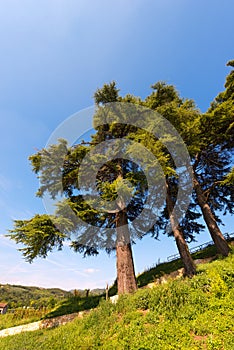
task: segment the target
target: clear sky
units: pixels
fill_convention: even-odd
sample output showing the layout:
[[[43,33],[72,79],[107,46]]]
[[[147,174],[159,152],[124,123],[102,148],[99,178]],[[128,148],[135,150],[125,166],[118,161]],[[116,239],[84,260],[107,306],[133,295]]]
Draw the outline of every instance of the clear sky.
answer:
[[[28,219],[36,213],[45,213],[41,200],[34,196],[39,182],[31,171],[28,156],[45,146],[47,140],[55,128],[68,117],[74,113],[93,104],[93,93],[106,82],[116,80],[122,94],[131,93],[143,98],[150,93],[150,86],[161,79],[175,85],[183,97],[193,98],[200,110],[205,111],[213,99],[223,88],[225,77],[230,70],[225,66],[227,61],[234,58],[234,2],[230,0],[219,1],[215,0],[118,0],[42,0],[38,2],[27,0],[0,1],[0,108],[1,132],[0,143],[1,147],[0,162],[0,283],[35,285],[46,287],[60,287],[66,289],[104,287],[106,282],[111,283],[115,278],[115,256],[108,257],[104,252],[98,256],[84,259],[67,247],[61,252],[50,254],[46,260],[38,259],[31,265],[24,262],[15,244],[3,236],[12,227],[12,219]],[[160,242],[149,239],[138,243],[133,248],[137,273],[176,252],[175,242],[171,239],[162,238]],[[223,232],[234,231],[230,218],[226,218]],[[208,233],[203,233],[199,239],[201,243],[210,240]]]

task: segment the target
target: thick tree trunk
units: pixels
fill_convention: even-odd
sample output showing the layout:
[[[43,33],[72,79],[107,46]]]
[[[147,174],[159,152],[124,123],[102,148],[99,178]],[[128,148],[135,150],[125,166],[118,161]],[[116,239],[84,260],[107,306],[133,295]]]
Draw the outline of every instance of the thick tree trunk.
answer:
[[[194,179],[193,177],[194,184],[194,188],[197,196],[197,200],[202,212],[204,220],[205,220],[207,227],[213,240],[218,252],[224,256],[228,256],[230,249],[227,242],[224,237],[218,226],[215,218],[208,203],[207,202],[206,198],[203,193],[203,191],[194,173]]]
[[[173,232],[176,242],[177,247],[183,263],[185,271],[185,275],[189,277],[192,277],[196,272],[196,267],[194,262],[189,251],[188,246],[183,236],[183,232],[182,232],[181,228],[177,227],[179,228],[174,228]]]
[[[116,249],[117,261],[117,280],[118,294],[132,293],[137,290],[137,287],[135,275],[133,259],[129,232],[127,224],[128,225],[126,212],[123,210],[116,214],[116,219],[117,241]]]
[[[167,184],[167,195],[166,199],[167,207],[169,215],[173,234],[175,238],[176,244],[182,261],[184,266],[186,276],[191,277],[196,273],[196,267],[194,262],[189,251],[188,246],[185,240],[183,232],[178,222],[173,213],[173,203],[170,196],[169,190]]]

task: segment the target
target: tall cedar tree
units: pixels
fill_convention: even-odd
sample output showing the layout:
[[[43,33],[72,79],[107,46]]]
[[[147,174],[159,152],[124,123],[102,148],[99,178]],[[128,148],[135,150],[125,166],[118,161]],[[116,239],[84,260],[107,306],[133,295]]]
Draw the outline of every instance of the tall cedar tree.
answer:
[[[232,70],[226,78],[225,90],[217,96],[205,115],[201,119],[200,147],[199,151],[195,154],[193,166],[194,174],[194,184],[197,200],[201,208],[203,215],[205,221],[219,253],[225,256],[229,253],[230,249],[222,234],[218,224],[222,222],[216,213],[221,211],[224,215],[229,212],[230,214],[234,214],[234,199],[233,172],[234,136],[234,71]],[[234,67],[234,61],[227,62],[228,66]]]
[[[203,229],[203,225],[197,223],[197,220],[201,215],[193,210],[194,206],[193,202],[188,209],[186,216],[180,224],[173,211],[176,200],[176,188],[178,187],[177,174],[182,169],[175,169],[174,163],[170,154],[160,140],[157,139],[145,130],[139,129],[129,135],[130,138],[144,145],[159,161],[164,173],[165,179],[166,195],[165,208],[161,213],[161,219],[156,223],[157,229],[152,231],[152,235],[157,237],[159,231],[165,231],[169,219],[172,232],[185,269],[185,276],[192,276],[196,273],[196,268],[188,248],[187,241],[195,240],[195,233],[199,233]],[[198,112],[194,108],[194,104],[190,101],[184,101],[179,98],[178,94],[173,86],[167,85],[163,82],[158,82],[157,84],[153,85],[154,93],[143,101],[136,97],[131,95],[127,95],[119,100],[122,102],[128,102],[140,105],[155,110],[165,117],[165,119],[169,119],[167,113],[162,113],[162,108],[166,108],[169,115],[177,114],[184,119],[185,114],[187,119],[193,120],[198,118]],[[163,136],[169,139],[172,135],[168,134]],[[187,126],[187,134],[189,131],[189,126]],[[177,143],[177,140],[172,141]]]
[[[95,95],[96,105],[104,105],[109,102],[121,101],[139,104],[155,109],[172,123],[177,129],[185,141],[193,161],[195,189],[196,195],[184,219],[180,225],[173,223],[172,210],[175,202],[176,184],[176,177],[169,159],[163,161],[169,162],[164,168],[165,175],[167,175],[167,206],[164,212],[164,218],[170,218],[174,236],[188,276],[194,274],[195,270],[185,239],[194,239],[194,232],[198,233],[202,226],[195,222],[199,215],[193,209],[197,202],[200,206],[206,222],[212,219],[212,225],[207,224],[219,252],[224,255],[228,255],[228,247],[221,233],[216,231],[217,217],[214,213],[216,209],[232,212],[232,206],[229,199],[233,197],[233,171],[229,168],[230,158],[233,147],[233,72],[227,77],[226,91],[218,96],[205,116],[201,117],[191,100],[182,100],[178,95],[174,87],[160,82],[153,86],[154,91],[144,102],[134,96],[128,95],[123,98],[119,96],[114,82],[98,90]],[[61,214],[64,209],[61,203],[57,216],[53,217],[53,221],[46,215],[35,217],[28,221],[15,220],[15,227],[10,236],[18,243],[22,243],[27,247],[21,249],[26,259],[31,261],[38,256],[44,256],[55,247],[61,249],[64,241],[69,233],[76,230],[70,220],[66,220]],[[121,231],[126,223],[137,215],[127,213],[123,211],[115,214],[111,213],[99,215],[84,202],[81,195],[75,195],[77,171],[81,161],[91,145],[82,144],[68,149],[63,171],[63,190],[71,207],[80,215],[82,219],[96,224],[97,230],[104,226],[115,227],[120,237],[129,237],[129,233]],[[119,293],[135,290],[136,286],[130,239],[127,244],[119,244],[120,255],[117,248],[117,269]],[[86,232],[85,238],[81,241],[73,239],[71,245],[76,251],[85,253],[83,255],[98,254],[99,248],[106,248],[107,252],[110,246],[108,239],[99,241]],[[56,182],[56,164],[54,164],[54,175],[51,179],[51,167],[43,169],[38,195],[42,196],[48,190],[53,198],[60,190],[60,186]],[[112,137],[122,137],[134,130],[128,130],[117,124],[114,133],[109,124],[98,129],[92,141],[94,145],[103,140],[112,133]],[[139,175],[139,169],[122,161],[118,160],[108,165],[117,180],[121,182],[128,171],[133,170]],[[47,154],[49,150],[43,150],[30,158],[35,172],[41,171],[41,157]],[[61,141],[58,145],[51,148],[48,157],[57,159],[60,148],[66,147],[65,141]],[[154,140],[153,145],[155,156],[161,155],[161,159],[165,156],[166,150],[162,151],[162,147],[158,145],[158,140]],[[103,196],[117,195],[110,183],[105,189],[99,185]],[[146,135],[138,135],[143,133],[136,129],[133,139],[141,137],[140,142],[145,143],[147,139]],[[106,175],[106,167],[99,174],[100,183],[109,183],[102,180]],[[206,162],[213,157],[218,160],[219,166],[214,166],[215,162]],[[158,225],[161,229],[165,222],[162,216],[161,225],[158,221]],[[141,182],[141,199],[145,189]],[[116,184],[112,178],[114,189]],[[228,64],[233,66],[233,60]],[[135,209],[141,210],[135,204]],[[58,231],[57,226],[63,229]],[[206,177],[206,182],[201,181]],[[151,234],[155,234],[154,228]],[[67,233],[62,235],[61,231]],[[141,178],[145,177],[141,174]]]
[[[135,136],[142,132],[127,125],[117,124],[111,125],[105,124],[98,128],[90,143],[82,143],[68,148],[66,143],[63,139],[56,145],[52,145],[48,150],[44,149],[30,157],[35,172],[40,174],[40,181],[41,185],[38,192],[38,196],[43,196],[47,191],[53,199],[59,194],[65,194],[66,200],[58,204],[58,208],[55,217],[37,215],[30,220],[15,220],[15,227],[10,236],[18,243],[22,243],[27,247],[21,249],[26,259],[31,262],[37,256],[45,257],[55,247],[61,249],[65,239],[70,237],[72,246],[76,251],[87,255],[98,254],[99,249],[105,248],[108,252],[115,243],[113,238],[105,234],[105,228],[116,228],[117,236],[116,252],[117,256],[117,269],[118,293],[133,292],[136,288],[136,284],[132,254],[130,234],[128,230],[128,225],[142,210],[147,185],[143,174],[137,165],[119,159],[108,162],[100,169],[97,179],[100,193],[104,199],[111,200],[116,197],[116,186],[125,186],[125,190],[133,192],[124,181],[125,178],[136,185],[137,189],[134,200],[126,209],[124,203],[120,204],[121,210],[115,213],[100,213],[85,202],[77,186],[77,179],[80,163],[92,147],[107,139],[129,137],[135,140]],[[195,267],[187,246],[186,238],[194,238],[191,228],[198,232],[201,227],[193,221],[199,216],[190,210],[190,225],[179,226],[176,219],[173,215],[173,208],[175,201],[170,188],[171,181],[167,180],[167,219],[169,218],[178,249],[185,267],[185,275],[192,276],[195,272]],[[103,117],[102,108],[106,103],[119,101],[141,104],[140,99],[128,95],[124,98],[118,97],[118,91],[114,82],[98,90],[95,94],[95,102],[99,107],[97,113],[101,111]],[[144,144],[149,140],[152,152],[156,157],[161,159],[165,174],[173,177],[174,173],[173,164],[158,140],[153,140],[149,135],[143,134],[143,138],[139,141]],[[76,225],[67,214],[67,204],[84,222],[94,224],[96,228],[89,230]],[[163,225],[160,221],[150,230],[154,236]],[[177,101],[178,97],[173,87],[169,87],[171,98]],[[167,104],[167,95],[164,91],[160,106]],[[181,108],[190,113],[190,105],[185,102]],[[75,239],[78,230],[79,239]],[[155,192],[159,195],[159,191]]]
[[[217,210],[221,211],[225,214],[228,212],[233,214],[233,185],[231,182],[233,170],[230,171],[230,166],[233,161],[233,71],[227,76],[226,91],[218,95],[207,114],[203,115],[197,113],[197,117],[193,114],[195,110],[192,108],[189,114],[189,105],[192,107],[193,102],[188,100],[182,104],[178,96],[173,90],[173,86],[166,86],[158,83],[153,87],[157,90],[146,99],[149,105],[155,108],[164,116],[176,127],[186,144],[188,148],[192,161],[193,167],[194,189],[194,194],[193,198],[200,208],[205,222],[218,251],[222,255],[227,256],[229,252],[229,247],[217,223],[222,222],[216,214]],[[165,106],[158,101],[161,95],[165,101],[166,90],[169,97]],[[173,102],[177,103],[179,113],[175,113],[175,106],[173,107]],[[185,114],[183,106],[186,106],[187,112]],[[233,61],[227,64],[232,65]]]
[[[170,220],[173,235],[181,258],[185,268],[185,275],[190,276],[195,275],[196,269],[188,248],[187,241],[191,241],[195,240],[195,234],[197,234],[205,227],[197,222],[200,216],[195,209],[195,203],[191,203],[182,221],[178,222],[176,217],[173,214],[173,210],[176,200],[178,187],[178,183],[176,171],[181,170],[174,168],[173,160],[165,147],[163,151],[167,158],[167,164],[163,167],[166,178],[166,185],[167,189],[166,204],[165,210],[162,214],[162,218]],[[199,119],[199,114],[195,107],[193,101],[180,98],[179,94],[172,85],[168,85],[163,82],[158,82],[152,86],[153,92],[144,100],[144,105],[158,112],[174,126],[180,134],[185,142],[186,144],[186,139],[194,139],[197,131],[197,122]],[[180,132],[182,128],[183,133]]]
[[[58,144],[45,149],[30,157],[34,172],[39,173],[40,187],[37,194],[42,197],[48,192],[51,197],[55,198],[59,195],[65,195],[65,198],[58,203],[55,216],[37,215],[30,220],[16,220],[14,228],[9,236],[18,243],[23,243],[26,247],[20,249],[26,259],[30,262],[38,256],[46,257],[53,248],[61,249],[67,238],[71,240],[71,246],[78,252],[88,255],[98,254],[99,249],[105,249],[109,252],[115,247],[117,258],[117,277],[119,294],[133,292],[137,289],[131,245],[133,238],[130,234],[128,227],[141,211],[144,205],[144,199],[147,194],[147,184],[143,173],[139,166],[133,162],[120,158],[104,162],[97,175],[97,184],[100,196],[104,200],[111,201],[117,198],[117,190],[133,195],[133,199],[125,208],[124,200],[119,199],[118,205],[119,211],[100,212],[84,199],[77,182],[80,165],[85,156],[98,144],[105,140],[120,139],[134,131],[134,127],[123,124],[112,124],[99,125],[89,144],[82,142],[71,147],[67,147],[66,140],[60,140]],[[108,101],[114,102],[119,95],[114,82],[98,90],[95,95],[95,101],[98,107],[95,118],[102,118],[106,111],[104,107]],[[108,232],[108,228],[116,228],[116,238]],[[75,213],[81,220],[77,222],[71,217]],[[87,187],[85,191],[90,193],[89,180],[87,178]],[[86,165],[92,170],[92,162]],[[144,235],[144,222],[141,229]],[[83,222],[93,226],[82,225]],[[72,209],[72,215],[69,209]]]

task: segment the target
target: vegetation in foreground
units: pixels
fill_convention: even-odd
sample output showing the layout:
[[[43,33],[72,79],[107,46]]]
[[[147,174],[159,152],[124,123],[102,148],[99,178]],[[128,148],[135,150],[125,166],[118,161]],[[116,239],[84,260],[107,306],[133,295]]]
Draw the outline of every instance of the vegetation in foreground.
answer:
[[[6,285],[1,287],[7,287],[8,295],[7,301],[10,301],[10,306],[21,305],[24,299],[24,305],[34,305],[34,307],[29,309],[21,307],[11,310],[5,315],[1,315],[0,320],[0,330],[3,329],[36,321],[43,319],[50,318],[81,311],[92,309],[97,307],[101,300],[105,299],[105,289],[99,289],[90,291],[89,296],[85,298],[86,292],[85,290],[75,290],[71,293],[56,288],[50,289],[22,286]],[[161,276],[175,271],[183,266],[181,259],[176,260],[159,264],[138,275],[137,280],[138,287],[143,287],[152,282]],[[198,252],[192,254],[193,259],[202,259],[215,256],[217,253],[216,247],[211,245]],[[109,289],[109,296],[115,295],[117,292],[117,285],[116,283]],[[28,303],[26,301],[25,295],[28,299]],[[15,301],[11,303],[13,297]],[[36,304],[38,308],[35,308]]]
[[[31,309],[18,308],[13,311],[15,312],[9,312],[3,315],[0,315],[0,330],[20,325],[26,324],[37,321],[43,318],[48,313],[48,309],[44,308],[39,310]]]
[[[198,266],[198,274],[191,279],[172,280],[165,284],[160,285],[152,289],[142,289],[132,295],[123,295],[115,306],[103,299],[96,310],[92,310],[89,314],[82,319],[77,319],[65,326],[49,330],[36,331],[3,338],[0,341],[1,348],[8,350],[15,350],[15,344],[19,350],[41,349],[65,350],[86,349],[117,349],[172,350],[176,349],[185,350],[189,349],[232,350],[234,341],[234,320],[233,316],[234,308],[234,251],[228,258],[220,258],[211,263]]]
[[[43,319],[79,311],[92,308],[97,306],[100,299],[99,295],[104,293],[105,289],[96,289],[89,291],[89,298],[84,298],[88,290],[80,290],[76,289],[70,292],[57,288],[43,288],[32,286],[13,285],[7,284],[2,284],[0,287],[0,298],[1,302],[7,302],[9,306],[8,312],[4,315],[0,315],[0,330],[3,329],[29,323]]]

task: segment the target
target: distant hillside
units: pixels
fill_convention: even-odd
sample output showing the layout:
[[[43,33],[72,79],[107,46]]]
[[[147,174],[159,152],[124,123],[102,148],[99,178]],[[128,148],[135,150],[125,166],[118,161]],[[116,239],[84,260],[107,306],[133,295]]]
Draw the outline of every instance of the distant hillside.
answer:
[[[58,288],[43,288],[32,286],[13,285],[7,284],[0,284],[0,302],[5,302],[9,303],[10,307],[31,306],[37,307],[44,306],[52,306],[57,302],[70,297],[74,296],[75,290],[78,296],[84,297],[86,294],[86,290],[76,289],[70,291],[66,291]],[[89,295],[92,296],[102,295],[105,291],[105,289],[98,288],[89,291]]]
[[[96,296],[105,294],[105,289],[103,288],[97,288],[95,289],[89,290],[89,296]],[[86,295],[87,289],[84,290],[80,289],[73,289],[69,291],[75,296],[85,297]]]
[[[6,302],[10,304],[10,307],[27,306],[33,306],[38,307],[43,306],[47,306],[49,303],[52,304],[64,298],[67,298],[72,295],[72,293],[58,288],[43,288],[31,286],[14,285],[6,284],[0,284],[0,302]]]

